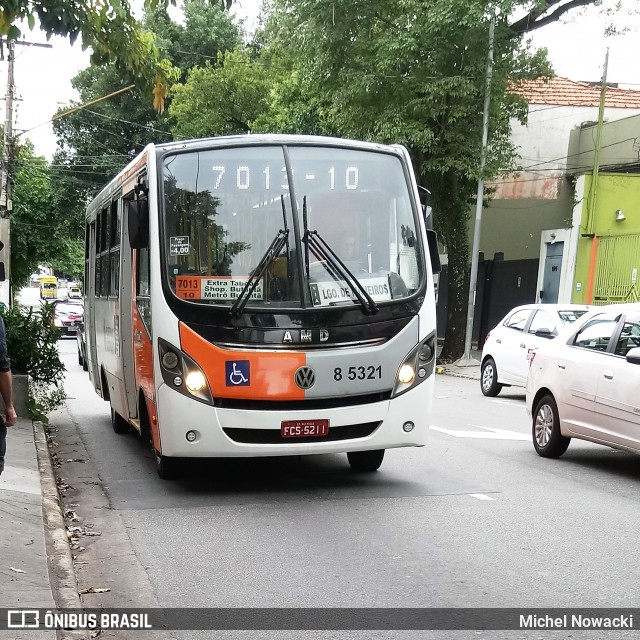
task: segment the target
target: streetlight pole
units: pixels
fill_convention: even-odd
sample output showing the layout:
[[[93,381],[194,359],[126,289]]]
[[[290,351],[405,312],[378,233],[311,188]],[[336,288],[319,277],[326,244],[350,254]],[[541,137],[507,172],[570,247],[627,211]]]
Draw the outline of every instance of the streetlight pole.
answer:
[[[7,82],[5,101],[5,118],[0,178],[0,302],[8,308],[11,304],[11,296],[9,279],[10,269],[10,213],[12,209],[11,192],[11,181],[10,176],[13,151],[13,113],[14,79],[15,46],[13,41],[8,41],[7,46],[8,52],[7,59],[8,63]]]
[[[479,252],[480,233],[483,204],[484,185],[483,174],[485,165],[488,139],[490,95],[493,69],[493,58],[495,23],[495,10],[492,14],[489,29],[489,45],[486,78],[483,118],[483,127],[477,196],[471,267],[465,340],[464,360],[471,360],[471,346],[474,315],[476,294]]]

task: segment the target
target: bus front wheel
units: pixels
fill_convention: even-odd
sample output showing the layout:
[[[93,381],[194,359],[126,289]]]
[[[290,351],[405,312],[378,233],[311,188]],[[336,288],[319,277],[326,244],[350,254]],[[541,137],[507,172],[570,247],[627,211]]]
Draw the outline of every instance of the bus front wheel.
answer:
[[[384,458],[385,450],[360,451],[347,453],[348,461],[352,470],[358,472],[372,472],[377,470],[380,466]]]
[[[111,421],[113,430],[115,433],[120,435],[128,433],[130,427],[128,421],[127,421],[111,408]]]
[[[157,475],[164,480],[170,480],[175,479],[178,475],[178,466],[179,460],[176,458],[164,456],[157,452],[155,452]]]

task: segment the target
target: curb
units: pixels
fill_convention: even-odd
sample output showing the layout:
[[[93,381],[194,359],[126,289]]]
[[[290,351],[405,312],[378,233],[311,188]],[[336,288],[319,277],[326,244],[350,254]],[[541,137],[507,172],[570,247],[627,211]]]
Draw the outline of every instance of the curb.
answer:
[[[41,484],[43,520],[45,532],[45,540],[50,581],[54,601],[59,608],[80,610],[83,608],[79,597],[76,577],[62,513],[61,503],[43,424],[34,420],[33,427]],[[59,640],[89,640],[88,632],[62,630],[57,632]]]

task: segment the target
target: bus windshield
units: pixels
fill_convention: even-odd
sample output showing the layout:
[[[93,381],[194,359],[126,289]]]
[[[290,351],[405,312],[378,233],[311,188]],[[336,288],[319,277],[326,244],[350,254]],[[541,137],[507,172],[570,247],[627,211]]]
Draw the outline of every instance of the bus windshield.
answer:
[[[393,154],[345,148],[310,146],[287,146],[287,152],[279,145],[213,149],[167,155],[162,164],[162,222],[166,275],[175,296],[196,303],[237,307],[262,308],[325,307],[362,304],[363,296],[377,304],[408,297],[418,289],[423,278],[420,236],[407,180],[401,160]]]

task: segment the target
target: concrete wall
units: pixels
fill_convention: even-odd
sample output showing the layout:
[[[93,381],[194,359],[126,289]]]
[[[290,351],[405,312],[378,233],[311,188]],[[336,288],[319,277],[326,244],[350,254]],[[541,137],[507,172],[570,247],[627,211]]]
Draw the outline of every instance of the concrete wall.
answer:
[[[492,199],[489,207],[483,210],[480,243],[480,251],[484,252],[486,259],[492,259],[496,252],[503,252],[505,260],[539,259],[541,234],[543,230],[571,227],[571,217],[573,190],[569,181],[565,178],[560,178],[557,197],[553,199],[544,199],[530,198],[515,200]],[[473,229],[471,229],[470,242],[473,238]],[[475,220],[475,209],[471,219]]]
[[[580,232],[577,242],[577,254],[572,301],[578,303],[586,302],[588,274],[593,240],[581,234],[591,233],[600,238],[640,234],[640,174],[607,174],[599,173],[596,195],[596,201],[591,228],[587,228],[588,205],[592,176],[584,176],[584,193],[581,202],[581,211],[579,227]],[[616,222],[616,212],[619,208],[624,214],[625,220]]]
[[[638,132],[640,128],[640,114],[603,124],[600,156],[599,160],[600,172],[604,168],[616,165],[634,164],[640,162],[640,143],[638,139]],[[568,170],[577,173],[593,172],[594,153],[597,125],[577,129],[572,132],[569,149],[570,159]]]
[[[511,121],[512,131],[511,140],[520,150],[521,165],[524,171],[532,170],[537,171],[553,169],[564,170],[567,166],[567,158],[571,133],[576,128],[587,122],[598,122],[598,107],[578,107],[529,104],[528,123],[524,126],[516,120]],[[607,108],[605,112],[605,120],[610,122],[640,114],[640,110]]]

